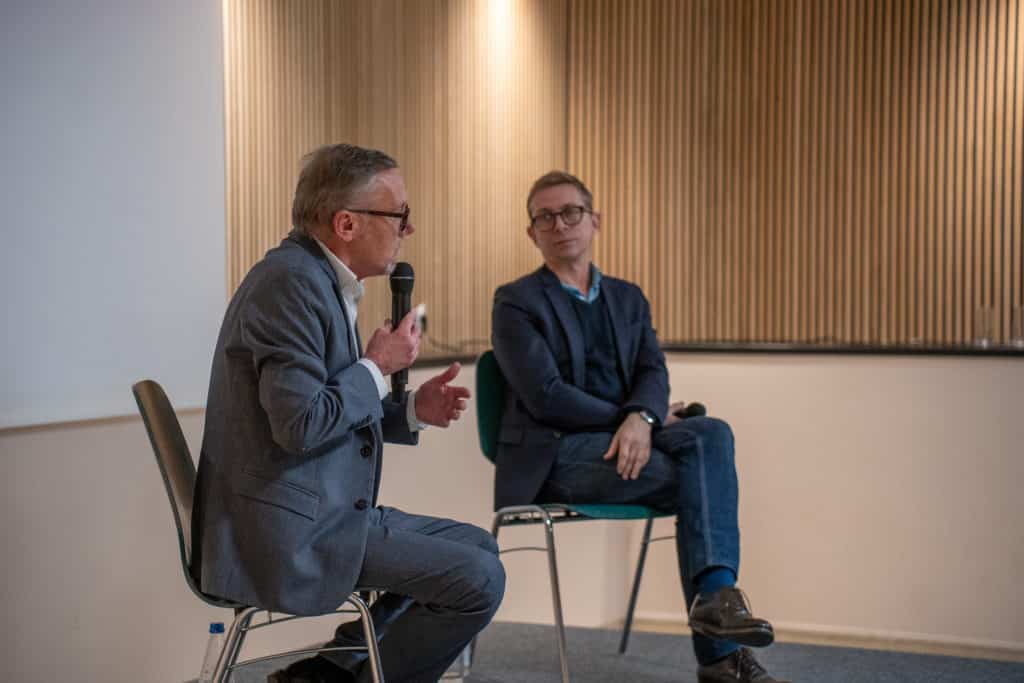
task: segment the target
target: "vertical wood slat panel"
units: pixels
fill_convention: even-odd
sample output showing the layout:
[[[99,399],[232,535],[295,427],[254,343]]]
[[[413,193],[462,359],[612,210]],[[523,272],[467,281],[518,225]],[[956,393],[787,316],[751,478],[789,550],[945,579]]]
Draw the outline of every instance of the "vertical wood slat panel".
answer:
[[[381,149],[397,158],[406,180],[416,233],[404,243],[401,258],[412,263],[418,273],[414,299],[428,303],[429,333],[421,349],[421,358],[476,352],[489,345],[491,299],[496,286],[534,269],[540,258],[526,235],[525,196],[533,179],[551,169],[566,166],[567,2],[478,3],[467,0],[312,0],[303,3],[272,0],[225,0],[228,291],[232,293],[251,266],[290,230],[290,203],[302,156],[320,145],[344,141]],[[385,277],[369,279],[359,322],[364,339],[390,314],[390,295]]]
[[[995,308],[995,341],[1008,339],[1012,307],[1024,304],[1024,62],[1022,0],[860,0],[856,2],[652,0],[634,5],[602,0],[485,4],[463,0],[410,2],[228,0],[225,4],[225,89],[229,292],[253,263],[288,230],[290,200],[300,156],[320,144],[341,140],[383,148],[397,157],[407,176],[418,232],[404,247],[403,257],[418,267],[417,297],[430,305],[430,336],[473,351],[487,343],[492,288],[535,267],[539,256],[526,239],[523,200],[530,181],[545,170],[566,165],[591,185],[605,221],[596,256],[605,271],[637,281],[647,290],[662,341],[780,341],[888,344],[970,343],[979,306]],[[388,310],[385,282],[371,282],[361,325],[366,333]],[[508,17],[487,14],[495,8],[512,7]],[[424,356],[448,353],[426,344]]]
[[[642,3],[634,16],[619,3],[573,0],[571,12],[579,27],[570,34],[569,167],[591,185],[606,219],[595,257],[606,271],[641,283],[648,293],[663,341],[782,341],[912,345],[971,343],[979,307],[995,308],[995,342],[1008,341],[1011,308],[1022,300],[1022,127],[1021,0],[868,0],[820,3],[796,0],[761,3],[692,1]],[[651,115],[664,107],[675,116]]]

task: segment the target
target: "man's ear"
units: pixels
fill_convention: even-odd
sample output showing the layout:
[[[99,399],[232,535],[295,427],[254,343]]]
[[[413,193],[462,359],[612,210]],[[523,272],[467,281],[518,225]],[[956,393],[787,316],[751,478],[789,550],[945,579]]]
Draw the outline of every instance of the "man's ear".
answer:
[[[531,226],[527,226],[526,231],[528,235],[536,246],[537,244],[537,240],[536,233],[532,225]]]
[[[591,220],[595,231],[599,231],[601,226],[601,214],[597,212],[593,212],[591,215]]]
[[[354,220],[353,215],[349,212],[344,210],[340,210],[334,213],[331,223],[331,229],[333,234],[346,242],[351,242],[355,237],[358,230],[358,226]]]

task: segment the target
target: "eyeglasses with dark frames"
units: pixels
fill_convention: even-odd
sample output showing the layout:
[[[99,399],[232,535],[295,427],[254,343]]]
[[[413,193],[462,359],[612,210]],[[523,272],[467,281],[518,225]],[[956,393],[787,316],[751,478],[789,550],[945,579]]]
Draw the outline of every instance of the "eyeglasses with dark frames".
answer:
[[[561,217],[563,223],[569,227],[574,226],[580,223],[584,215],[592,213],[592,211],[580,205],[568,205],[563,207],[560,211],[554,212],[544,210],[531,217],[531,225],[536,229],[540,231],[549,231],[553,229],[556,223],[557,218]]]
[[[410,207],[407,206],[403,212],[393,212],[365,209],[357,209],[349,208],[344,210],[356,213],[395,218],[401,219],[399,225],[399,235],[404,234],[408,225],[408,221],[411,211]]]

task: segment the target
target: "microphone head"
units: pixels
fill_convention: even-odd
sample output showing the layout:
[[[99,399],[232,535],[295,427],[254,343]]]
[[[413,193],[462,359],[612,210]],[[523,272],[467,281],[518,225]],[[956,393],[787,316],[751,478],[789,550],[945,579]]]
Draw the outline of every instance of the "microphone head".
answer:
[[[412,266],[406,262],[397,262],[394,267],[390,275],[390,287],[393,294],[411,294],[414,286],[414,272]]]

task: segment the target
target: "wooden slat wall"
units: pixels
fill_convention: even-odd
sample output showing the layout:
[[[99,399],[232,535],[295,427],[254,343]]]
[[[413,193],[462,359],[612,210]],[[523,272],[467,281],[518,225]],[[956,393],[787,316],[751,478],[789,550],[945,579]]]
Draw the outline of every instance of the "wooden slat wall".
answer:
[[[430,338],[454,343],[456,353],[486,346],[493,288],[536,267],[539,255],[525,238],[523,200],[532,179],[550,168],[567,167],[590,184],[605,221],[596,256],[604,271],[639,282],[649,294],[661,341],[778,341],[894,344],[971,342],[977,308],[990,305],[996,313],[995,341],[1008,339],[1011,307],[1024,304],[1024,0],[530,0],[303,0],[225,0],[225,32],[229,290],[288,229],[290,201],[301,155],[320,144],[344,140],[383,149],[395,156],[405,171],[417,231],[402,251],[419,273],[415,296],[430,306]],[[376,278],[361,309],[364,334],[389,311],[386,282]],[[446,355],[450,349],[426,344],[422,357]]]
[[[381,149],[396,157],[405,175],[416,233],[405,242],[401,257],[414,265],[418,277],[413,299],[428,303],[428,338],[420,358],[478,351],[489,344],[490,309],[494,288],[538,266],[538,254],[526,236],[525,196],[534,177],[566,164],[567,1],[481,2],[466,0],[305,0],[301,3],[264,0],[225,0],[229,292],[233,292],[252,264],[290,229],[290,204],[301,156],[321,144],[343,141]],[[391,311],[386,278],[373,278],[360,308],[360,327],[365,338]],[[456,344],[451,350],[429,340]]]
[[[1021,0],[762,0],[573,0],[570,7],[569,167],[591,185],[605,220],[596,258],[605,271],[639,282],[649,294],[662,341],[778,341],[895,344],[971,342],[975,312],[983,305],[995,309],[995,341],[1008,339],[1012,306],[1024,303],[1022,271],[1024,152],[1024,23]]]

